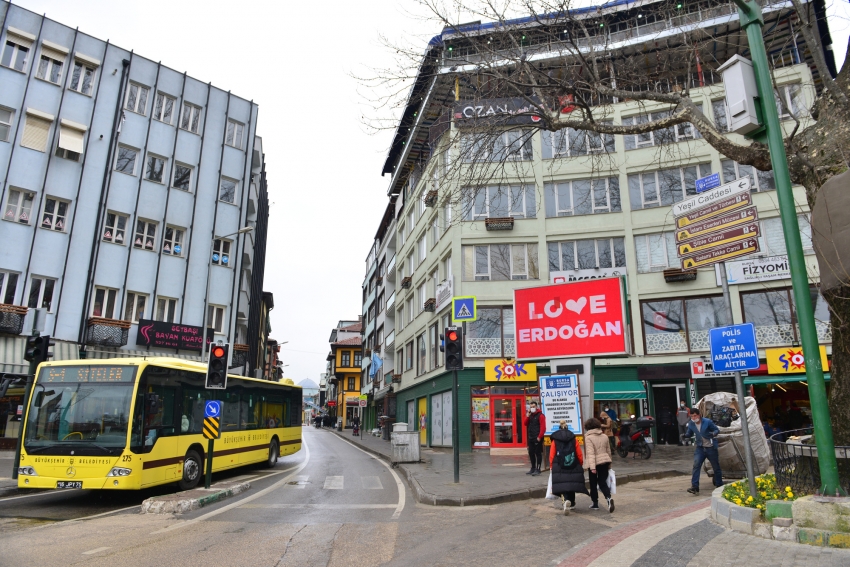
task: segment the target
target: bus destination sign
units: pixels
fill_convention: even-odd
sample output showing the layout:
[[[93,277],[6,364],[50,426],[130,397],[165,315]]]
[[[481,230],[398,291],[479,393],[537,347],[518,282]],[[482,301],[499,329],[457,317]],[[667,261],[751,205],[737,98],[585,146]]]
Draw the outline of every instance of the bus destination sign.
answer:
[[[132,382],[136,371],[136,366],[120,365],[105,365],[75,366],[48,366],[42,370],[39,381],[51,383],[99,383]]]
[[[185,325],[141,319],[139,322],[136,342],[136,346],[144,346],[185,350],[202,351],[204,345],[200,326]],[[214,329],[207,328],[207,343],[211,343],[214,339]]]

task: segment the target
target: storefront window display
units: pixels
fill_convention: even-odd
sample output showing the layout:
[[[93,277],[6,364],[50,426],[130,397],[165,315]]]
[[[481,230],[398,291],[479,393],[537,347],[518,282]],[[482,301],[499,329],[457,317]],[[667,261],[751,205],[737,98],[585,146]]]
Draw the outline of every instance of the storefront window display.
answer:
[[[525,432],[522,422],[532,401],[539,403],[539,386],[501,385],[497,386],[473,387],[471,392],[472,406],[472,443],[474,448],[507,447],[525,447]]]
[[[793,300],[791,288],[741,293],[741,298],[744,320],[755,324],[757,343],[760,347],[789,345],[800,342],[796,313],[792,308]],[[810,298],[814,313],[819,343],[831,343],[830,319],[828,306],[816,287],[810,287]]]
[[[0,438],[16,439],[19,435],[21,423],[21,416],[18,412],[22,410],[23,396],[10,395],[0,399]],[[14,442],[10,441],[8,444],[4,443],[0,443],[0,447],[7,448],[14,448]]]
[[[514,337],[514,320],[512,307],[478,307],[477,312],[478,319],[474,322],[466,323],[464,339],[465,343],[465,356],[470,357],[509,357],[514,356],[516,347]]]
[[[642,302],[641,307],[645,342],[647,354],[657,354],[677,352],[700,352],[709,350],[708,335],[709,329],[730,324],[729,308],[721,296]]]

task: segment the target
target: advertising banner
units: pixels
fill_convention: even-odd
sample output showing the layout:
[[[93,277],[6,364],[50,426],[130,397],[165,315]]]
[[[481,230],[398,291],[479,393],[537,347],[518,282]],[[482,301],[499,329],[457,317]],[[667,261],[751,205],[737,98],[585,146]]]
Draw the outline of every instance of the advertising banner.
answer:
[[[201,326],[193,326],[139,319],[136,345],[185,350],[202,351],[203,345]],[[207,345],[214,340],[214,332],[213,328],[207,328]]]
[[[540,391],[541,409],[546,418],[547,431],[545,435],[550,435],[559,428],[559,422],[564,419],[569,430],[576,435],[583,434],[580,404],[580,398],[578,382],[578,376],[574,374],[544,376],[540,378]]]
[[[628,352],[625,323],[625,302],[622,278],[605,278],[593,280],[551,285],[514,290],[515,329],[517,360],[528,360],[620,354]]]
[[[452,113],[456,127],[461,128],[468,127],[521,125],[536,123],[541,120],[538,114],[538,108],[522,98],[500,98],[480,100],[461,101],[453,108]],[[536,104],[538,99],[532,97]]]
[[[786,374],[805,373],[806,369],[805,360],[802,347],[788,347],[786,348],[769,348],[765,349],[765,356],[767,364],[768,374]],[[829,371],[828,360],[825,346],[819,346],[820,356],[823,372]]]
[[[550,271],[550,277],[551,283],[556,284],[613,277],[626,276],[626,267],[615,268],[584,269],[565,271]]]
[[[535,363],[522,363],[512,359],[489,359],[485,361],[485,382],[502,382],[537,381],[537,369]]]

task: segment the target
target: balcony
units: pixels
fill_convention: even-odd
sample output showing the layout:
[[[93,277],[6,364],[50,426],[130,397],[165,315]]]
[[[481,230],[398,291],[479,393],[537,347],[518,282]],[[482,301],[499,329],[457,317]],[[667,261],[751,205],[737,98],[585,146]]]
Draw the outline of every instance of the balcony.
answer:
[[[241,367],[245,365],[248,359],[249,346],[246,344],[233,344],[233,350],[232,359],[230,368]]]
[[[395,337],[395,333],[394,330],[389,333],[385,339],[385,348],[388,352],[394,344]]]
[[[429,298],[424,302],[423,309],[426,312],[431,312],[431,313],[435,312],[436,306],[436,299],[434,298]]]
[[[394,255],[390,260],[386,268],[386,272],[387,278],[391,278],[395,275],[396,267],[396,256]]]
[[[85,344],[95,346],[118,347],[125,346],[128,341],[128,335],[131,324],[129,321],[96,317],[92,317],[88,319],[85,340]]]
[[[438,190],[431,190],[425,195],[424,202],[425,206],[430,208],[435,207],[437,202],[438,196]]]
[[[495,217],[493,218],[486,218],[485,223],[485,227],[487,231],[508,230],[512,230],[514,226],[514,217]]]
[[[401,280],[401,288],[404,289],[410,289],[412,285],[412,278],[411,276],[407,276]]]
[[[0,333],[6,333],[16,335],[21,334],[23,330],[24,320],[28,311],[27,307],[4,304],[0,304]]]
[[[389,315],[390,311],[390,310],[394,308],[396,298],[396,294],[397,293],[393,292],[386,302],[386,310]]]

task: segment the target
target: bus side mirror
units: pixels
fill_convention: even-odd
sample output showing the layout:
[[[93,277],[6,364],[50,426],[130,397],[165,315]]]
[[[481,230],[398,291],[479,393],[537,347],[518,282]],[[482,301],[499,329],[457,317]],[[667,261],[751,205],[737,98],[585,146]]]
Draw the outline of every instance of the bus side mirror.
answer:
[[[44,391],[40,391],[36,393],[33,403],[34,407],[41,408],[45,393]]]

